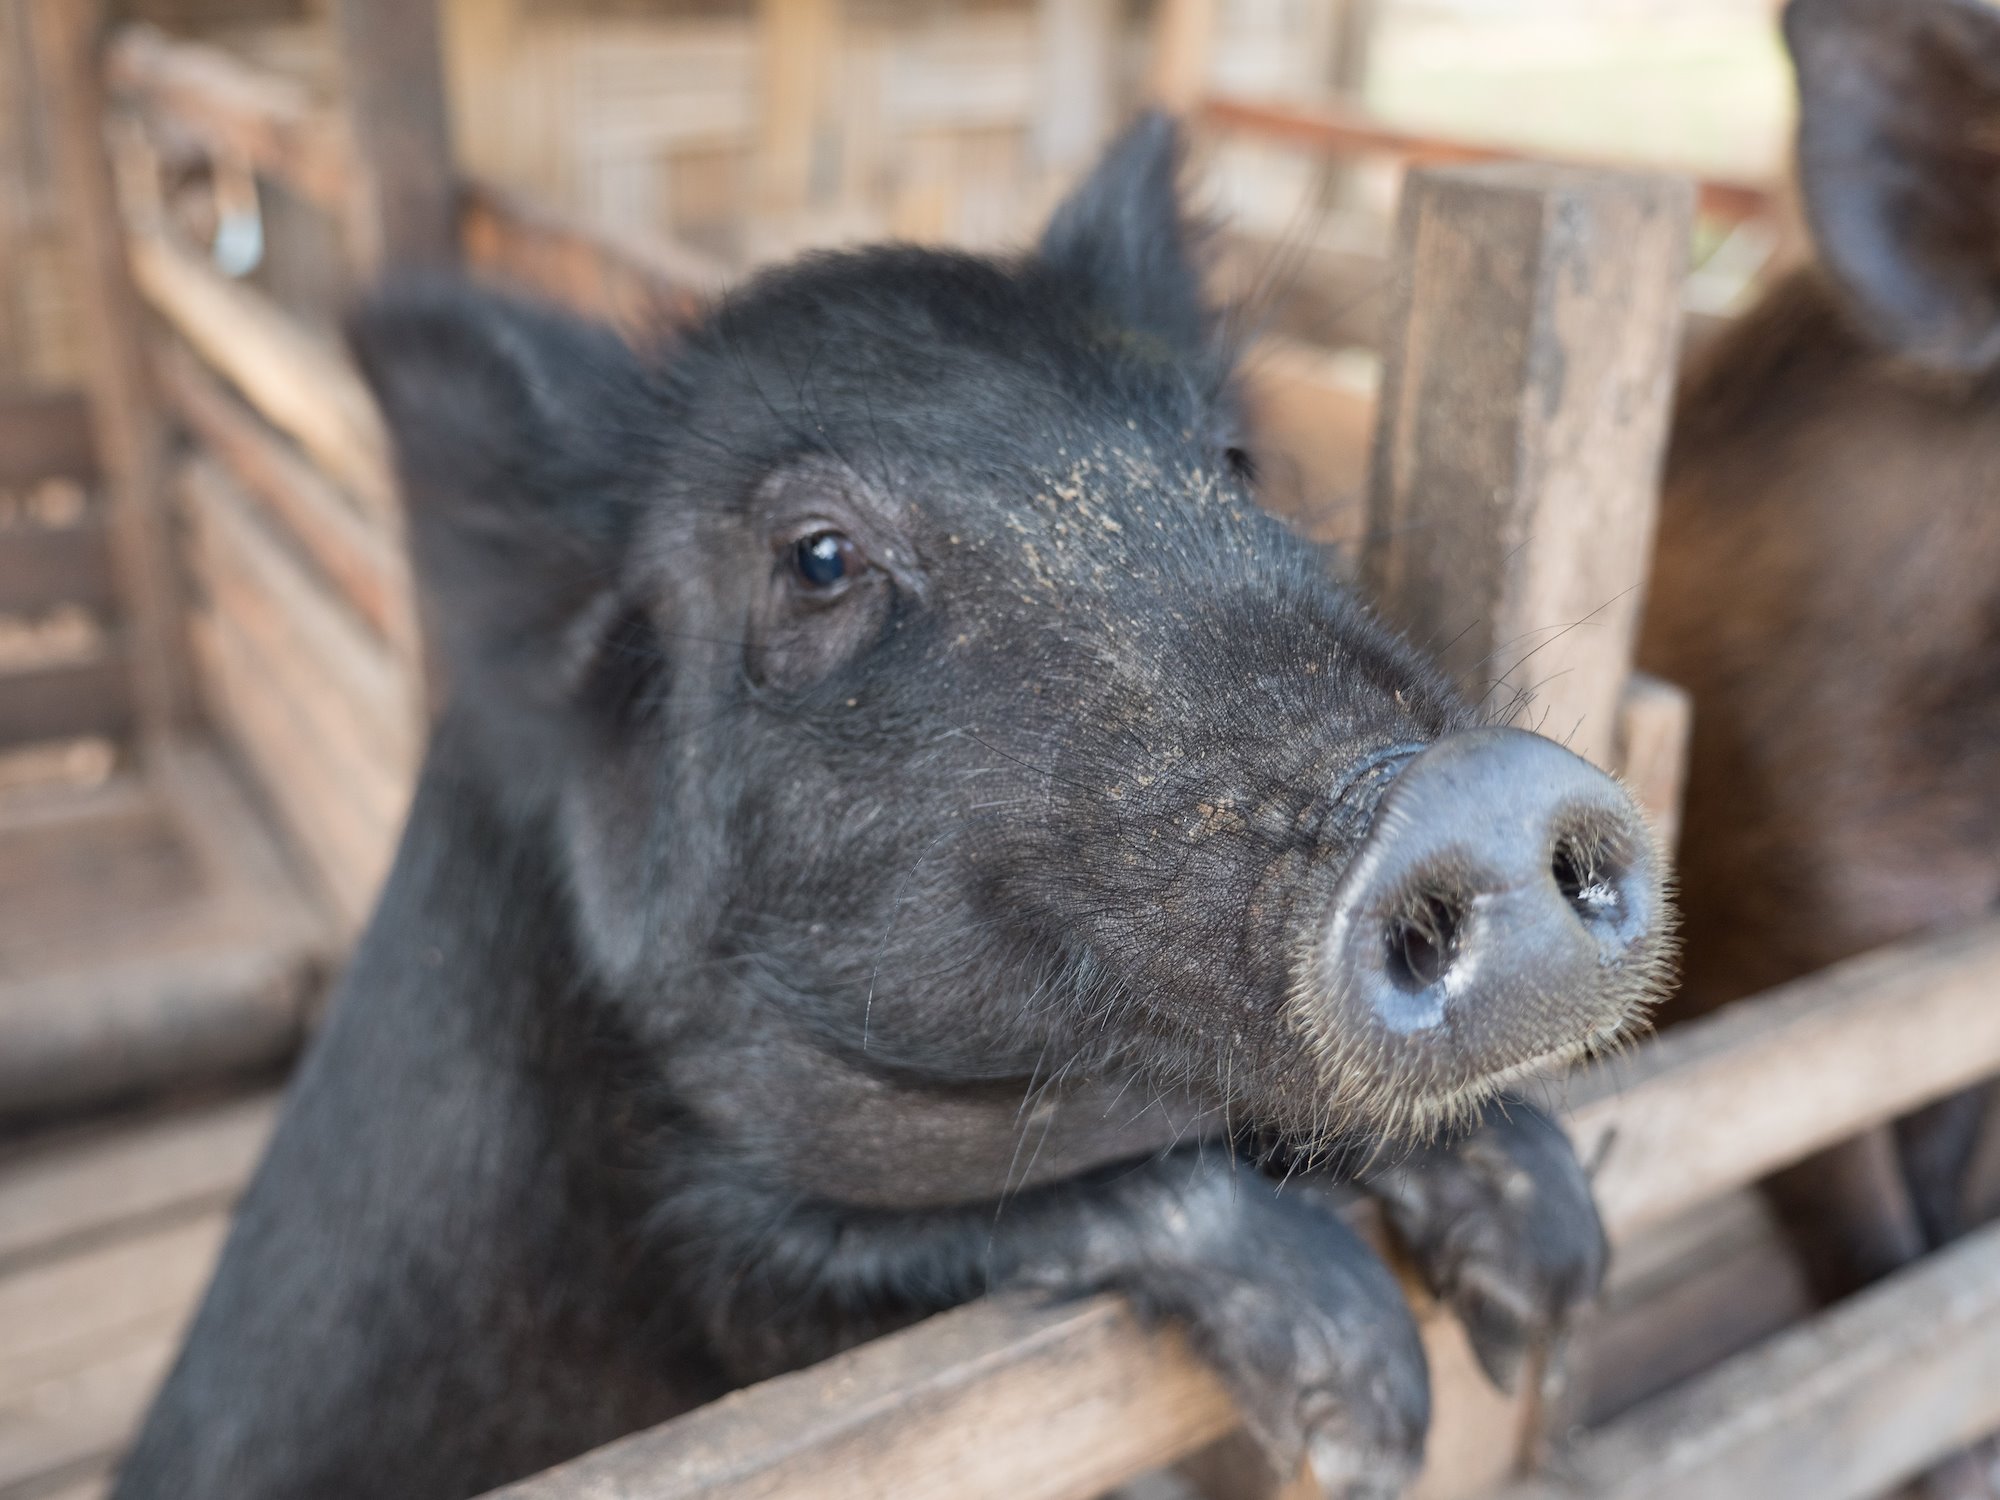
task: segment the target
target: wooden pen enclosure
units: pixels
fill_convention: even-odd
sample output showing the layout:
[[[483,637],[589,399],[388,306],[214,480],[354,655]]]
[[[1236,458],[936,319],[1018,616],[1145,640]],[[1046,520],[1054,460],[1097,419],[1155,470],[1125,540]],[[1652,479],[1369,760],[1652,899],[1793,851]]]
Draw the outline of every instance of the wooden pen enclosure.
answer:
[[[9,33],[29,52],[85,338],[34,391],[0,399],[0,747],[43,786],[0,810],[0,1111],[19,1115],[274,1066],[298,1044],[322,973],[367,914],[421,752],[430,683],[381,427],[331,323],[341,300],[388,265],[456,263],[631,326],[684,315],[757,257],[843,235],[1016,238],[1130,104],[1150,96],[1186,109],[1202,136],[1257,130],[1309,146],[1430,160],[1407,184],[1391,272],[1347,258],[1293,304],[1341,310],[1383,356],[1379,400],[1329,378],[1323,327],[1297,317],[1252,355],[1251,385],[1300,525],[1338,539],[1393,618],[1442,640],[1483,621],[1451,665],[1481,690],[1554,678],[1537,699],[1544,727],[1624,773],[1670,838],[1688,703],[1630,668],[1680,316],[1690,215],[1764,212],[1756,187],[1504,161],[1341,114],[1207,96],[1207,4],[1170,0],[1144,16],[1104,2],[962,8],[963,29],[897,30],[903,8],[798,0],[682,18],[680,67],[649,71],[665,33],[616,15],[595,35],[559,6],[336,0],[228,49],[142,24],[106,30],[70,0],[4,0]],[[1438,1411],[1421,1497],[1872,1497],[2000,1421],[2000,1231],[1989,1229],[1816,1317],[1749,1184],[1817,1148],[2000,1070],[2000,926],[1863,957],[1658,1039],[1568,1080],[1558,1092],[1619,1257],[1603,1309],[1566,1366],[1509,1398],[1486,1385],[1451,1319],[1412,1288],[1433,1361]],[[1134,1482],[1219,1500],[1308,1489],[1245,1460],[1227,1396],[1171,1333],[1146,1332],[1114,1298],[1056,1307],[997,1297],[743,1393],[504,1491],[520,1498],[1093,1497]],[[17,1146],[0,1158],[0,1500],[97,1494],[166,1360],[273,1116],[269,1094],[240,1089]],[[885,101],[828,146],[829,58]],[[226,274],[228,237],[255,234],[258,264]],[[969,45],[995,65],[977,89],[951,67]],[[744,79],[776,80],[780,107],[746,108]],[[565,145],[545,127],[580,108],[590,129]],[[462,138],[455,167],[446,150],[445,76]],[[1587,634],[1557,628],[1616,598]]]

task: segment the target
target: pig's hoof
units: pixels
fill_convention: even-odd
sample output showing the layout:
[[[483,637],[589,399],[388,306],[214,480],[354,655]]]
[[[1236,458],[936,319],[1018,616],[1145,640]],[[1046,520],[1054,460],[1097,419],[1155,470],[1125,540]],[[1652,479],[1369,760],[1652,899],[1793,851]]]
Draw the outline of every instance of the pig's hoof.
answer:
[[[1456,1312],[1487,1375],[1503,1389],[1513,1390],[1525,1354],[1538,1347],[1554,1352],[1575,1314],[1594,1297],[1603,1277],[1608,1250],[1586,1179],[1566,1136],[1545,1115],[1517,1100],[1503,1099],[1489,1106],[1478,1129],[1453,1143],[1426,1149],[1369,1176],[1367,1182],[1434,1294]]]
[[[1282,1475],[1295,1473],[1308,1460],[1328,1500],[1393,1500],[1420,1467],[1429,1414],[1428,1371],[1415,1323],[1393,1275],[1323,1199],[1304,1191],[1274,1197],[1253,1179],[1239,1184],[1230,1232],[1189,1261],[1150,1267],[1132,1288],[1143,1302],[1184,1321],[1193,1344],[1230,1387],[1250,1432]]]

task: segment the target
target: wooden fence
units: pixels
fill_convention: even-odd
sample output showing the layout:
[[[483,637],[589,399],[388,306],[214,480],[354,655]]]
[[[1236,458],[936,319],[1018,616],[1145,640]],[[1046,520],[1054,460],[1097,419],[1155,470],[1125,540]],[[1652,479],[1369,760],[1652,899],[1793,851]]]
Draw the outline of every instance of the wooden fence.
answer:
[[[102,557],[78,540],[70,588],[135,612],[130,649],[171,656],[132,676],[130,724],[168,740],[198,699],[232,740],[351,926],[367,904],[393,835],[424,727],[423,655],[380,428],[356,375],[322,328],[207,263],[178,226],[177,182],[216,167],[280,183],[330,221],[354,279],[389,261],[463,261],[616,320],[672,314],[714,288],[700,259],[651,244],[609,243],[491,188],[454,183],[445,168],[430,7],[347,0],[335,6],[353,108],[337,112],[217,52],[144,32],[122,33],[104,57],[121,210],[101,169],[88,262],[103,269],[106,349],[97,451],[110,487]],[[1446,640],[1474,613],[1487,635],[1452,664],[1481,693],[1537,684],[1543,727],[1625,773],[1656,820],[1671,828],[1688,707],[1676,690],[1632,675],[1630,654],[1679,329],[1678,289],[1695,193],[1673,180],[1590,169],[1492,163],[1425,167],[1406,187],[1367,485],[1365,572],[1399,623]],[[1224,1393],[1170,1331],[1144,1331],[1115,1298],[1054,1306],[1001,1296],[754,1388],[500,1492],[520,1500],[980,1497],[1084,1500],[1144,1472],[1215,1450],[1237,1425]],[[1868,1496],[2000,1421],[2000,1231],[1988,1231],[1587,1431],[1569,1431],[1589,1379],[1533,1381],[1512,1401],[1486,1387],[1450,1317],[1415,1294],[1437,1385],[1437,1420],[1421,1496]],[[1591,1164],[1613,1244],[1634,1253],[1699,1208],[1816,1149],[2000,1070],[2000,923],[1864,957],[1655,1040],[1560,1085],[1570,1131]],[[68,69],[75,121],[99,107],[75,7],[39,0],[50,66]],[[1626,1336],[1663,1363],[1727,1297],[1723,1287],[1701,1305],[1629,1320]],[[1313,387],[1265,377],[1308,417]],[[1237,1471],[1231,1494],[1255,1494],[1261,1481]]]

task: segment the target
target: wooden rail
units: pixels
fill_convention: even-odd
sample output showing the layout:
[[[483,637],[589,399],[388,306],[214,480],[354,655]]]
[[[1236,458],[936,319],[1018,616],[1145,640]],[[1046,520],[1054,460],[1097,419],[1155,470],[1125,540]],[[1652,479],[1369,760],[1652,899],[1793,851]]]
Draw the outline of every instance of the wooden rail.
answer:
[[[1535,160],[1579,167],[1612,168],[1631,165],[1565,153],[1526,149],[1396,126],[1344,105],[1325,103],[1310,105],[1283,104],[1212,95],[1199,101],[1198,112],[1203,122],[1219,130],[1294,145],[1323,155],[1391,157],[1410,165],[1457,165]],[[1695,183],[1701,212],[1727,222],[1770,216],[1777,198],[1771,189],[1762,184],[1692,171],[1677,172]]]
[[[497,1493],[514,1500],[766,1500],[808,1493],[831,1500],[895,1494],[899,1500],[1080,1500],[1194,1451],[1235,1424],[1225,1392],[1173,1336],[1143,1330],[1116,1298],[1050,1308],[1020,1298],[998,1298],[953,1312],[813,1368],[766,1383]],[[1776,1165],[2000,1070],[2000,920],[1943,939],[1886,948],[1679,1030],[1573,1082],[1567,1124],[1586,1160],[1603,1152],[1595,1183],[1614,1244],[1692,1203],[1746,1185]],[[1878,1393],[1877,1415],[1907,1406],[1895,1381],[1932,1383],[1922,1360],[1902,1360],[1914,1331],[1879,1310],[1801,1332],[1797,1342],[1743,1356],[1768,1377],[1801,1364],[1798,1348],[1846,1351],[1835,1379],[1757,1386],[1732,1363],[1708,1378],[1731,1394],[1737,1419],[1691,1472],[1712,1475],[1769,1440],[1775,1402],[1793,1431],[1869,1389]],[[2000,1353],[2000,1242],[1992,1234],[1916,1271],[1898,1306],[1945,1309],[1940,1336],[1967,1353],[1945,1366],[1952,1375],[1990,1369]],[[1982,1395],[1941,1405],[1899,1446],[1893,1480],[2000,1418],[2000,1379],[1989,1379]],[[1607,1430],[1605,1454],[1623,1452],[1625,1487],[1574,1493],[1651,1494],[1637,1436],[1685,1422],[1690,1396],[1676,1392]],[[1763,1489],[1661,1488],[1661,1495],[1835,1493],[1792,1489],[1766,1473]]]

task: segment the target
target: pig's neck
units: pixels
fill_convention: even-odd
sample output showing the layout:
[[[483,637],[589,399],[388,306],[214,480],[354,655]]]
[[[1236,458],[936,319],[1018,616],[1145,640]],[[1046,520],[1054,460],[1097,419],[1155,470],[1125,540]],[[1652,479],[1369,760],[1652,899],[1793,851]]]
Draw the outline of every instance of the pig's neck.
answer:
[[[719,1379],[645,1298],[640,1175],[623,1161],[617,1038],[602,1035],[600,1009],[581,984],[548,863],[529,834],[502,817],[446,730],[424,773],[400,855],[380,906],[292,1090],[275,1140],[250,1190],[189,1342],[127,1467],[119,1495],[344,1496],[366,1494],[470,1495],[668,1415],[720,1391]]]

